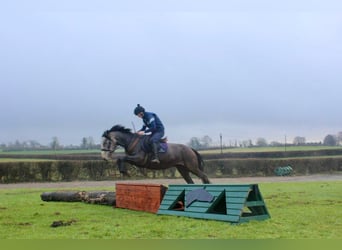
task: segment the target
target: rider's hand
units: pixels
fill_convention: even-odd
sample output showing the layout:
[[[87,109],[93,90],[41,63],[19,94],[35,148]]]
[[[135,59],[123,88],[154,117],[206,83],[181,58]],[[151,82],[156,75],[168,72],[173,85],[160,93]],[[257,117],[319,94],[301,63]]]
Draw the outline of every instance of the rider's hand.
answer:
[[[137,134],[140,135],[144,135],[145,134],[144,131],[138,131]]]

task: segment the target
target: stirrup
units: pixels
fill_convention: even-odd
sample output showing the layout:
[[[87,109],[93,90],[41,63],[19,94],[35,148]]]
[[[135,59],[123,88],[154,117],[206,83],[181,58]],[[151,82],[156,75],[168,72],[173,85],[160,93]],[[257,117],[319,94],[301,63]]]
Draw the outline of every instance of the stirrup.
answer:
[[[160,162],[161,161],[157,158],[155,158],[151,160],[152,163],[156,163],[159,164]]]

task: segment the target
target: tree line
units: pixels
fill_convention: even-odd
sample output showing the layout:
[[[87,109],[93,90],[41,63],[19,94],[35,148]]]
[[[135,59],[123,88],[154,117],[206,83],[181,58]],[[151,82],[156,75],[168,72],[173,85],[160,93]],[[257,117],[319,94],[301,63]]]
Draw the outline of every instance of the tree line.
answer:
[[[304,145],[316,145],[335,146],[342,145],[342,131],[335,134],[329,134],[324,137],[322,142],[315,143],[311,142],[307,142],[305,137],[299,136],[295,137],[292,142],[280,142],[274,141],[268,142],[265,138],[259,137],[254,143],[251,139],[239,141],[239,140],[230,141],[228,145],[227,144],[221,145],[214,145],[212,138],[207,135],[200,138],[198,137],[192,137],[187,145],[195,149],[207,149],[220,146],[225,148],[244,147],[257,147],[276,146],[293,145],[297,146]],[[6,143],[8,144],[2,143],[0,145],[0,150],[5,151],[37,150],[49,150],[72,149],[84,149],[89,150],[96,149],[100,149],[100,144],[96,144],[92,136],[84,137],[82,138],[79,145],[62,145],[59,140],[57,136],[51,137],[51,142],[47,145],[43,145],[38,142],[34,140],[22,141],[17,140],[14,142]]]
[[[307,142],[305,137],[299,136],[294,137],[293,142],[287,142],[285,137],[284,142],[280,142],[274,141],[269,142],[264,138],[261,137],[256,139],[254,143],[251,139],[239,141],[239,140],[230,141],[228,145],[226,144],[222,145],[213,145],[213,140],[207,135],[201,138],[197,137],[192,137],[187,145],[197,150],[202,149],[207,149],[213,147],[219,147],[219,146],[227,148],[242,147],[256,147],[279,146],[284,146],[285,144],[290,146],[292,145],[296,146],[313,145],[336,146],[342,145],[342,131],[335,134],[329,134],[325,136],[321,142]]]
[[[11,142],[6,144],[4,143],[0,144],[0,149],[3,151],[12,151],[33,150],[51,150],[72,149],[85,149],[89,150],[96,149],[100,149],[100,144],[96,144],[92,136],[87,137],[83,137],[79,145],[62,145],[59,140],[60,139],[56,136],[55,136],[51,138],[51,142],[47,145],[44,145],[34,140],[21,141],[17,140],[15,142]]]

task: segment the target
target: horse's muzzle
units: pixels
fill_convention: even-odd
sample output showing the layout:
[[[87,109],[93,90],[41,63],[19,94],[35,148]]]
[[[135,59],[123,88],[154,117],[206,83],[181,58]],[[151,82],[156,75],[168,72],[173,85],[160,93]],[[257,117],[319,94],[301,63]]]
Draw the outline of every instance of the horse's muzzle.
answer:
[[[107,150],[101,150],[101,158],[107,161],[109,161],[111,157],[110,158],[111,151]]]

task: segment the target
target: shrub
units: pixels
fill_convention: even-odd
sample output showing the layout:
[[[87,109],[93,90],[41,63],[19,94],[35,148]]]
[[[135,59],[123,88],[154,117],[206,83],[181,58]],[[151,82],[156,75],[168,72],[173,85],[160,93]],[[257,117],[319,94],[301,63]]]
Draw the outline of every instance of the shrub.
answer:
[[[61,161],[42,161],[36,162],[32,161],[24,162],[0,162],[0,183],[55,181],[92,180],[111,180],[119,178],[120,174],[115,163],[108,163],[101,160],[65,160]],[[291,166],[293,170],[293,175],[303,175],[321,173],[330,173],[338,171],[342,171],[342,158],[301,158],[279,159],[221,159],[205,160],[205,171],[209,177],[230,177],[253,176],[275,176],[274,170],[278,167]],[[155,171],[144,169],[137,169],[137,167],[132,166],[128,168],[132,178],[170,178],[179,177],[179,173],[175,172],[175,168]]]

